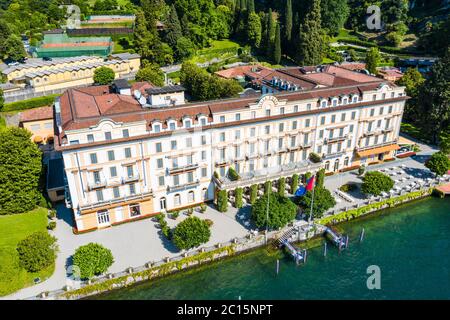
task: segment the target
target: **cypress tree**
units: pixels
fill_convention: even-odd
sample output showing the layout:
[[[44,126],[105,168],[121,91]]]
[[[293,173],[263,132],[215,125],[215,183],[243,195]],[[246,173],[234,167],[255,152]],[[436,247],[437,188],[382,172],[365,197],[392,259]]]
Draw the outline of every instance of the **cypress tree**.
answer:
[[[170,9],[170,13],[166,23],[166,32],[165,39],[168,44],[173,47],[176,45],[177,41],[182,35],[182,30],[180,22],[174,5],[172,4]]]
[[[292,38],[293,19],[292,10],[292,4],[291,0],[287,0],[286,4],[285,13],[285,39],[287,42],[286,44],[288,45]]]
[[[301,25],[299,35],[300,40],[296,55],[297,62],[301,65],[316,65],[321,63],[324,49],[324,45],[322,35],[320,5],[320,0],[313,0],[312,6],[305,18],[305,21]]]
[[[266,53],[267,57],[270,57],[272,53],[272,32],[274,23],[272,15],[272,10],[270,7],[268,12],[267,19],[267,25],[265,38],[265,42],[264,44],[266,49]]]
[[[281,60],[281,39],[280,30],[280,26],[277,22],[276,29],[274,44],[273,57],[273,62],[274,60],[275,64],[279,64]]]
[[[247,0],[247,3],[246,8],[249,15],[250,15],[250,14],[255,12],[255,7],[254,0]]]

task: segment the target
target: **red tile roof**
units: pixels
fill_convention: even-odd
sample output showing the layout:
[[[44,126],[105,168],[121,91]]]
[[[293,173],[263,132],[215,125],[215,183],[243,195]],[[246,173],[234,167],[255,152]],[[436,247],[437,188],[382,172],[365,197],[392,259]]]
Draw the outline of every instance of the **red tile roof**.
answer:
[[[41,107],[28,110],[21,112],[19,118],[21,123],[22,122],[38,121],[43,120],[52,119],[53,117],[53,107],[51,106],[47,106],[45,107]]]

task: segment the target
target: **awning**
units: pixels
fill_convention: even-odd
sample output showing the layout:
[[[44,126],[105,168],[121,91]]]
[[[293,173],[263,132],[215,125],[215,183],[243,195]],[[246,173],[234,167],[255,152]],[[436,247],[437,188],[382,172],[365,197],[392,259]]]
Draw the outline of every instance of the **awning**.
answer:
[[[394,144],[386,146],[370,149],[366,150],[357,152],[357,155],[362,158],[362,157],[366,157],[372,155],[385,153],[393,150],[397,150],[400,149],[400,148],[398,144]]]

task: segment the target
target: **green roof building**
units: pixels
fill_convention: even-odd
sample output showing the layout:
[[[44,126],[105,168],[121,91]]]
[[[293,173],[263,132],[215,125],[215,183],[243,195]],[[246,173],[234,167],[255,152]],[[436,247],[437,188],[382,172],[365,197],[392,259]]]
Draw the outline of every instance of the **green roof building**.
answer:
[[[111,37],[70,37],[64,33],[62,34],[45,34],[42,43],[36,50],[36,56],[40,58],[47,57],[64,57],[87,56],[107,56],[112,53],[113,43]]]

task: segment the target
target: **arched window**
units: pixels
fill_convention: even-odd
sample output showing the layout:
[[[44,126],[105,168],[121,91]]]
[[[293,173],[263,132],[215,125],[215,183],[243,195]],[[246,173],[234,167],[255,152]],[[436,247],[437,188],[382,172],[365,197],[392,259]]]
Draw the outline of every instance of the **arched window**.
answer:
[[[208,200],[208,190],[207,188],[203,188],[202,191],[203,198],[204,200]]]
[[[176,194],[175,196],[174,194],[174,206],[179,206],[181,205],[181,201],[180,194]]]
[[[325,163],[325,170],[328,171],[329,171],[330,163],[331,162],[327,161]]]
[[[346,168],[349,164],[349,157],[346,157],[344,160],[344,165]]]
[[[348,98],[343,98],[342,103],[342,104],[346,105],[344,104],[348,104]]]
[[[185,128],[190,128],[191,126],[191,120],[190,119],[186,119],[185,121],[184,119],[184,124]]]
[[[167,206],[166,199],[167,198],[163,197],[160,199],[160,206],[161,210],[165,210]]]
[[[195,196],[194,191],[189,191],[188,196],[188,202],[191,203],[195,202]]]
[[[352,97],[352,102],[354,103],[358,102],[358,96],[356,95]]]
[[[321,106],[322,108],[327,107],[327,101],[326,100],[322,100],[321,102]]]
[[[336,159],[334,165],[334,171],[340,170],[339,169],[339,159]]]

